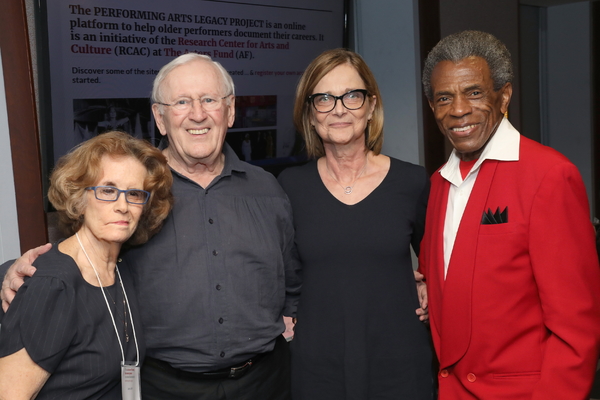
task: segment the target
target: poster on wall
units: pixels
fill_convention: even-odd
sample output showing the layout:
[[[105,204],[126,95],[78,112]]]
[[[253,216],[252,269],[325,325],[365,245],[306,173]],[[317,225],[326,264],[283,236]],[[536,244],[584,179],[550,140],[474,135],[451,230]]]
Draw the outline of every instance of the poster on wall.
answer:
[[[46,0],[41,2],[40,13],[44,62],[42,81],[43,145],[49,166],[80,142],[108,130],[122,130],[156,144],[160,138],[151,113],[150,96],[153,79],[161,67],[179,55],[191,52],[208,55],[227,69],[234,80],[236,91],[236,116],[234,126],[228,131],[227,140],[242,159],[259,164],[293,157],[299,150],[292,118],[294,91],[300,75],[311,60],[326,49],[341,47],[344,43],[345,0],[263,0],[241,1],[193,0]]]

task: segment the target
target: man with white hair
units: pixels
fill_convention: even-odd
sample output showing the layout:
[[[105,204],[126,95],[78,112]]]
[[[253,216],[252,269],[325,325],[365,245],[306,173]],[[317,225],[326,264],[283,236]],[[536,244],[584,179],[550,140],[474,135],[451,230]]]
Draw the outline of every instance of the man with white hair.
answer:
[[[283,315],[294,317],[300,283],[296,273],[297,261],[293,254],[293,229],[290,203],[274,177],[260,168],[241,162],[225,141],[227,129],[233,125],[235,114],[234,83],[225,69],[209,57],[191,53],[176,58],[161,69],[154,82],[152,97],[154,118],[163,137],[163,151],[174,174],[173,192],[175,204],[161,231],[144,246],[130,249],[124,255],[132,271],[140,305],[148,353],[142,371],[142,394],[144,399],[221,399],[278,400],[289,399],[290,370],[288,345],[281,334],[284,330]],[[24,274],[32,274],[30,263],[37,253],[47,250],[48,246],[29,251],[17,261],[12,269]],[[7,284],[16,279],[5,280],[3,299],[5,308],[12,297]]]

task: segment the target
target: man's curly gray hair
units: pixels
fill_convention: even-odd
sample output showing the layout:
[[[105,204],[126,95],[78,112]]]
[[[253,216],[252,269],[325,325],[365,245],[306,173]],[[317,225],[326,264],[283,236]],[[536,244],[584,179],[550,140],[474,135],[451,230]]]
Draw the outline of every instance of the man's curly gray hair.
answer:
[[[513,78],[513,70],[510,53],[504,44],[494,36],[488,33],[479,31],[463,31],[448,36],[439,41],[437,45],[430,51],[424,63],[422,80],[425,94],[429,100],[433,100],[433,95],[431,85],[431,76],[434,68],[439,62],[448,60],[457,63],[468,57],[475,56],[483,58],[487,63],[490,70],[494,85],[495,92],[500,89],[508,82],[512,82]]]

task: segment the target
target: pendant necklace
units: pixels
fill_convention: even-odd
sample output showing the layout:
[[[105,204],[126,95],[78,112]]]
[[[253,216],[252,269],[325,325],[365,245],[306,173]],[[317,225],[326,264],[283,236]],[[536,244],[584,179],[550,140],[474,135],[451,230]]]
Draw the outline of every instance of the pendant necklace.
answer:
[[[361,171],[356,177],[350,186],[345,186],[340,183],[335,177],[332,173],[327,165],[327,161],[326,163],[326,167],[327,171],[333,180],[344,190],[344,194],[348,195],[352,194],[353,190],[353,188],[356,182],[363,174],[366,170],[368,162],[368,155],[365,162],[365,164]]]

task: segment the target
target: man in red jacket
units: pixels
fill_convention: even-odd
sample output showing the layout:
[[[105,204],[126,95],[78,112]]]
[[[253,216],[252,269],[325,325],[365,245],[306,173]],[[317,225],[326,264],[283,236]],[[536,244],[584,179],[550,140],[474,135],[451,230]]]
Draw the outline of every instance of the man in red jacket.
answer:
[[[454,148],[448,162],[433,175],[424,238],[421,246],[420,265],[428,284],[432,336],[439,361],[439,400],[475,399],[546,400],[553,399],[586,400],[592,384],[600,347],[600,271],[585,188],[577,168],[565,157],[552,149],[521,136],[505,117],[512,94],[512,68],[509,51],[493,36],[483,32],[465,31],[442,39],[427,56],[423,76],[424,88],[439,127]]]

